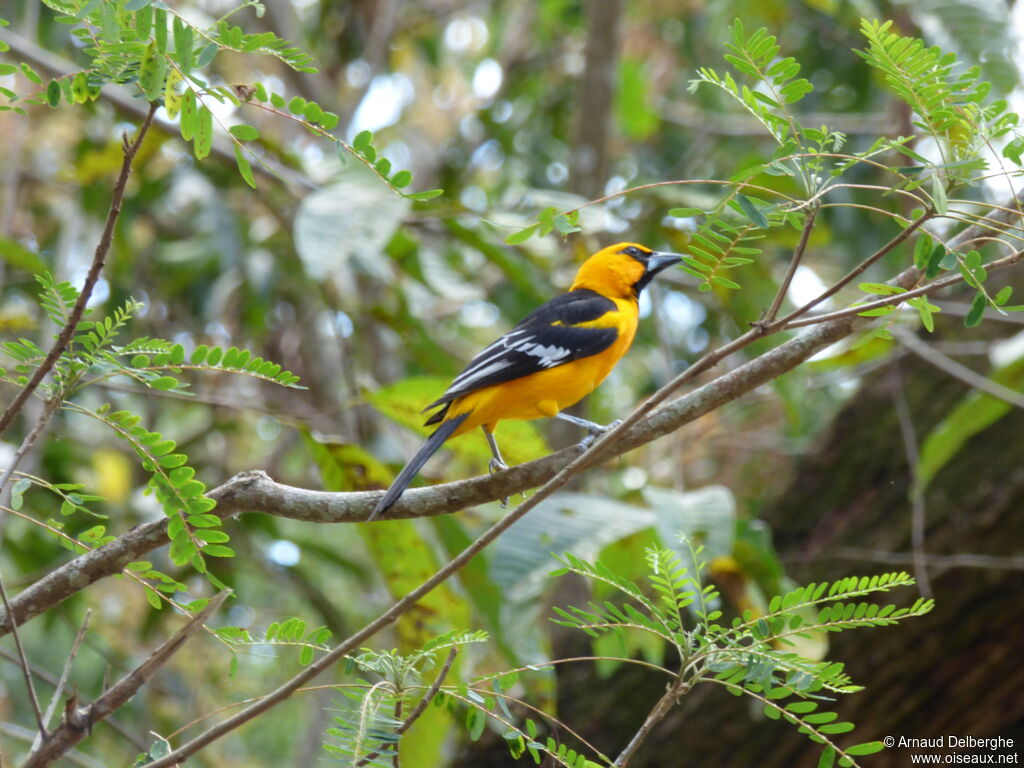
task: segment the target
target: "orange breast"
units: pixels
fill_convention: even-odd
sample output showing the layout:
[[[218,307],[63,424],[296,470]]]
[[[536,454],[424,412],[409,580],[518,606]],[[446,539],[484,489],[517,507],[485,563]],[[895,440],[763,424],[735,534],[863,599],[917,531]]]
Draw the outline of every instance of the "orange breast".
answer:
[[[526,420],[548,417],[575,404],[595,389],[607,376],[631,345],[637,329],[637,306],[635,300],[615,300],[619,310],[583,325],[597,327],[614,327],[619,332],[616,341],[601,353],[537,372],[521,378],[477,390],[453,401],[446,416],[446,420],[465,413],[471,414],[454,434],[462,434],[481,426],[491,429],[502,419]]]

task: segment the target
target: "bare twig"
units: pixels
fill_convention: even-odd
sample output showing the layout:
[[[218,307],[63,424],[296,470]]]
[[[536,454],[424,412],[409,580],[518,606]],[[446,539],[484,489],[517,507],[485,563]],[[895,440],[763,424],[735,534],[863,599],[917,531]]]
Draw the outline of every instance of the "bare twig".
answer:
[[[44,740],[40,746],[32,751],[21,768],[42,768],[61,756],[88,734],[91,729],[132,698],[136,693],[183,645],[213,614],[230,594],[230,590],[224,590],[210,600],[204,609],[193,617],[169,639],[150,654],[144,661],[109,688],[91,704],[79,708],[73,699],[68,701],[60,726]]]
[[[35,690],[29,663],[22,644],[16,625],[12,625],[11,629],[14,638],[20,666],[25,680],[27,694],[35,716],[39,732],[45,735],[47,731],[37,695]],[[10,614],[11,608],[3,581],[2,575],[0,575],[0,596],[6,612]]]
[[[130,142],[126,134],[123,139],[124,154],[121,167],[114,189],[105,225],[82,289],[63,328],[42,363],[0,417],[0,435],[4,432],[67,347],[84,312],[87,303],[98,280],[113,240],[114,228],[120,213],[122,201],[133,161],[147,133],[159,104],[152,102],[134,141]]]
[[[54,692],[43,718],[44,722],[48,728],[65,687],[67,679],[80,645],[85,636],[91,616],[92,610],[88,608],[73,641],[71,648],[63,666],[60,676],[56,684]],[[38,744],[33,744],[34,749]]]
[[[1018,408],[1024,408],[1024,395],[976,372],[952,359],[924,341],[908,330],[895,326],[889,329],[896,341],[918,357],[947,374],[973,388],[1005,401]]]
[[[788,326],[792,321],[808,312],[822,302],[834,295],[903,242],[935,214],[930,211],[926,211],[870,256],[865,259],[842,278],[809,302],[791,312],[781,319],[770,324],[767,329],[775,330]]]
[[[960,273],[954,273],[917,288],[876,300],[859,304],[845,309],[819,315],[815,315],[787,322],[786,328],[795,328],[815,325],[819,323],[860,315],[867,311],[902,303],[911,298],[924,295],[929,295],[950,286],[964,282]],[[1024,257],[1024,249],[1011,255],[985,264],[984,268],[990,273],[1017,265]]]
[[[110,717],[104,723],[125,740],[141,750],[145,750],[148,744],[114,718]],[[40,666],[30,661],[30,668],[35,678],[51,686],[57,687],[58,678]],[[0,645],[0,658],[15,664],[19,664],[19,659],[16,653]],[[65,695],[72,695],[73,691],[67,683],[56,690],[63,690]],[[26,739],[31,742],[33,738]],[[34,730],[31,734],[37,734]]]
[[[931,598],[932,594],[926,559],[925,540],[927,512],[925,503],[924,490],[920,482],[918,470],[919,454],[918,442],[912,419],[903,389],[903,384],[898,360],[891,369],[893,399],[908,464],[909,482],[909,497],[911,504],[911,537],[914,560],[914,571],[922,596]]]
[[[788,266],[787,271],[781,284],[767,313],[758,324],[763,328],[775,320],[782,303],[788,292],[796,271],[800,264],[808,243],[809,237],[812,231],[819,208],[815,206],[807,211],[801,235]]]
[[[668,713],[678,702],[680,698],[689,691],[690,686],[681,672],[649,713],[641,727],[612,764],[617,768],[625,768],[632,757],[649,735],[653,729]]]
[[[59,396],[55,396],[47,400],[41,413],[32,429],[24,438],[0,477],[0,495],[5,490],[16,469],[38,439],[45,429],[56,410],[60,406],[61,400]],[[2,531],[0,531],[0,542],[2,542]]]

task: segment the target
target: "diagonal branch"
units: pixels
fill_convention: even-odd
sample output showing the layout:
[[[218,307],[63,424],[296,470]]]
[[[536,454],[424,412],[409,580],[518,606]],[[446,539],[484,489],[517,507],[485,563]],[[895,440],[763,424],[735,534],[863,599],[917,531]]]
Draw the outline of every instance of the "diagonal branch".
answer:
[[[124,137],[124,155],[121,167],[114,189],[105,225],[82,289],[68,319],[44,360],[0,417],[0,435],[4,432],[68,346],[98,280],[113,240],[114,229],[118,219],[132,163],[147,133],[159,104],[152,102],[133,142]]]
[[[690,685],[684,676],[684,671],[680,671],[679,675],[662,696],[648,715],[641,727],[613,763],[614,768],[625,768],[632,757],[649,735],[653,729],[669,712],[690,689]]]
[[[794,276],[801,262],[807,247],[810,235],[813,229],[818,212],[820,208],[816,205],[809,209],[806,215],[800,238],[788,266],[787,271],[781,284],[767,313],[757,325],[764,326],[773,322],[776,318],[779,310],[788,292]]]
[[[610,451],[609,459],[664,436],[798,366],[821,349],[851,333],[859,319],[846,318],[836,323],[819,326],[740,366],[676,400],[626,429]],[[365,521],[379,498],[381,491],[334,493],[304,489],[277,483],[261,471],[243,472],[207,494],[218,502],[214,513],[224,517],[242,513],[255,512],[318,523],[352,523]],[[12,602],[12,612],[19,624],[46,611],[78,591],[103,578],[119,573],[127,565],[167,542],[165,518],[136,526],[110,543],[67,562],[21,592]],[[406,491],[389,512],[392,519],[426,517],[455,512],[472,506],[504,498],[544,484],[580,454],[574,446],[499,473]],[[0,613],[0,636],[10,631],[9,616]]]
[[[60,726],[44,740],[29,756],[21,768],[42,768],[58,758],[87,735],[93,727],[131,699],[142,686],[156,673],[213,614],[230,594],[230,590],[224,590],[210,600],[206,607],[153,652],[139,665],[87,706],[78,707],[74,697],[68,700]]]
[[[91,617],[92,609],[88,608],[82,622],[74,638],[68,656],[65,661],[50,702],[43,717],[44,724],[48,727],[65,687],[69,673],[76,657],[80,646],[85,636]],[[37,733],[37,739],[33,744],[33,748],[37,747],[44,735]]]
[[[949,357],[925,342],[913,333],[898,327],[892,327],[890,331],[898,343],[929,364],[973,388],[1004,401],[1018,408],[1024,408],[1024,395],[974,371]]]
[[[19,664],[25,680],[26,691],[36,720],[39,733],[46,735],[46,726],[34,685],[29,663],[15,624],[12,628]],[[11,609],[10,603],[1,575],[0,578],[0,596],[6,613],[10,613]]]

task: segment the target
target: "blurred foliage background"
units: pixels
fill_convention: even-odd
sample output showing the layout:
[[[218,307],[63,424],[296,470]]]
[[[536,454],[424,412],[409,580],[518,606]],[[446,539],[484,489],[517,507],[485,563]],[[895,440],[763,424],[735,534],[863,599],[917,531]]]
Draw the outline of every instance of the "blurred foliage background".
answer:
[[[507,246],[503,240],[550,204],[563,209],[631,187],[678,179],[727,178],[772,152],[759,127],[709,90],[686,91],[697,66],[717,63],[732,19],[771,29],[817,88],[802,104],[821,122],[849,134],[851,149],[865,149],[878,135],[910,135],[910,115],[886,93],[857,56],[859,19],[879,15],[980,65],[997,92],[1020,104],[1019,11],[1001,0],[926,0],[918,2],[743,0],[578,3],[567,0],[273,0],[260,18],[249,8],[236,17],[249,31],[270,28],[309,51],[321,70],[311,75],[221,54],[211,75],[227,84],[262,82],[275,92],[312,99],[342,116],[336,131],[349,140],[365,128],[394,166],[413,170],[417,189],[444,187],[445,196],[429,202],[404,201],[301,126],[227,103],[217,117],[228,124],[239,117],[261,129],[270,173],[259,170],[255,192],[240,182],[227,144],[201,165],[173,131],[153,130],[133,174],[111,257],[92,306],[109,308],[131,296],[147,306],[130,331],[196,345],[244,346],[300,375],[308,391],[298,393],[238,377],[211,375],[193,380],[190,399],[111,382],[89,396],[143,414],[145,423],[178,441],[210,488],[251,467],[298,486],[336,490],[383,487],[419,443],[419,412],[477,350],[570,282],[579,259],[618,239],[684,252],[693,223],[665,215],[671,207],[703,205],[712,187],[654,186],[583,210],[580,234]],[[907,464],[890,400],[861,413],[867,429],[838,434],[829,426],[905,353],[878,339],[865,347],[839,349],[670,437],[613,462],[515,527],[486,556],[404,619],[380,645],[413,648],[433,634],[462,626],[487,629],[493,642],[460,658],[461,674],[497,670],[590,649],[546,626],[550,602],[580,598],[572,581],[553,589],[547,552],[569,550],[640,570],[643,545],[685,529],[703,539],[732,610],[757,605],[791,581],[877,570],[871,553],[908,551]],[[0,113],[0,332],[45,342],[53,331],[34,302],[37,270],[80,282],[96,244],[121,156],[120,133],[138,122],[144,103],[112,93],[85,108]],[[502,511],[495,505],[427,521],[328,527],[249,514],[230,523],[237,558],[215,562],[214,573],[238,591],[223,621],[260,635],[269,623],[297,617],[341,635],[360,626],[431,572]],[[737,336],[769,303],[798,233],[776,228],[757,262],[742,270],[743,290],[700,293],[684,273],[669,274],[644,297],[642,327],[633,351],[583,407],[589,419],[611,422],[712,345]],[[84,750],[105,765],[128,765],[151,731],[167,736],[195,717],[264,691],[298,664],[295,649],[256,645],[227,676],[231,654],[211,638],[199,638],[119,720],[122,732],[103,726]],[[72,679],[80,690],[93,692],[176,626],[131,584],[114,578],[77,596],[23,628],[32,661],[56,675],[87,605],[96,615]],[[22,469],[103,494],[112,534],[162,513],[141,490],[143,475],[116,437],[64,413]],[[194,759],[197,766],[315,765],[338,694],[325,690],[304,694]],[[622,734],[661,692],[608,666],[537,674],[530,694],[588,733]],[[853,208],[825,208],[792,291],[793,302],[811,297],[892,235],[889,225]],[[12,54],[48,74],[75,70],[77,53],[64,27],[37,1],[3,0]],[[500,737],[490,733],[474,746],[436,709],[410,733],[404,765],[509,765]],[[69,556],[43,531],[10,517],[2,519],[7,588],[16,592]],[[955,320],[938,330],[951,355],[984,373],[1021,358],[1019,327],[999,322],[969,334]],[[972,570],[970,603],[994,591],[1020,590],[1020,537],[1008,536],[1001,513],[985,524],[1007,559]],[[522,462],[579,438],[553,424],[503,425],[498,434],[510,462]],[[912,382],[940,375],[905,361],[903,379],[922,440],[967,393],[915,393]],[[430,483],[484,472],[488,448],[476,435],[461,438],[424,473]],[[6,644],[0,664],[0,721],[28,722],[20,673]],[[716,728],[780,734],[730,702],[704,696],[699,711]],[[971,508],[1003,510],[1021,499],[1019,470],[1010,459]],[[664,753],[637,765],[677,765],[676,755],[710,749],[683,721],[665,731]],[[873,487],[870,541],[843,541],[846,504]],[[903,654],[921,626],[871,633],[877,659]],[[1003,736],[1022,725],[1020,700],[992,708],[986,727]],[[964,519],[944,555],[990,550]],[[173,4],[190,18],[214,20],[234,4],[201,0]],[[26,510],[41,520],[58,517],[57,502],[38,493],[26,497]],[[806,484],[833,489],[781,511],[777,502]],[[858,721],[867,737],[891,732],[891,722],[864,712]],[[846,192],[846,200],[900,210],[901,200]],[[857,448],[828,464],[806,462],[832,444]],[[870,475],[856,457],[882,457],[885,471]],[[600,685],[602,708],[587,712],[579,703]],[[94,524],[71,516],[63,521],[72,533]],[[1006,191],[995,185],[977,193],[1001,200]],[[928,523],[941,529],[949,520],[934,510]],[[1019,439],[1003,445],[1020,464]],[[960,706],[941,698],[916,708]],[[939,600],[936,622],[954,619]],[[659,647],[625,649],[657,658]],[[0,78],[26,89],[20,74]],[[957,314],[956,295],[943,308]]]

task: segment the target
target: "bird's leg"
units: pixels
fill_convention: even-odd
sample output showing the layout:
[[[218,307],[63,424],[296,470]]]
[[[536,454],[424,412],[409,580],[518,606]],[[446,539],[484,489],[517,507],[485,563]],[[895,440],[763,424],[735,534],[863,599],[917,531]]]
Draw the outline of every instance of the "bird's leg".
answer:
[[[482,428],[492,453],[492,457],[488,465],[490,474],[498,471],[508,469],[508,466],[504,460],[492,432],[484,428]]]
[[[588,433],[577,445],[581,452],[587,450],[597,437],[616,427],[622,423],[622,420],[617,420],[607,425],[602,425],[562,412],[556,413],[554,417],[584,428]]]
[[[503,458],[492,431],[485,427],[481,427],[484,433],[492,453],[492,457],[489,461],[488,465],[489,473],[492,474],[497,471],[509,469]],[[509,499],[505,496],[501,501],[501,508],[507,508]]]

